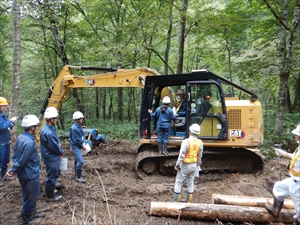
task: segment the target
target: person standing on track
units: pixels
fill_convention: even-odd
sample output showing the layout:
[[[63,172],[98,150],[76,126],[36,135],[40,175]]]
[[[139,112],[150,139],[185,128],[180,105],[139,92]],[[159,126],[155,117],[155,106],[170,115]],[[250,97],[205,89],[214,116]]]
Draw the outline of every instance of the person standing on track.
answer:
[[[203,148],[203,142],[197,137],[200,133],[201,129],[198,124],[192,124],[189,128],[189,138],[183,140],[181,146],[179,155],[176,164],[174,168],[177,172],[174,190],[173,202],[177,202],[180,200],[180,196],[182,189],[182,185],[185,179],[187,182],[187,186],[188,190],[187,191],[186,202],[191,202],[193,196],[194,190],[194,180],[196,173],[198,167],[200,167],[202,158]]]
[[[167,145],[168,147],[170,128],[171,130],[171,120],[175,120],[176,118],[171,107],[169,107],[170,102],[171,102],[169,97],[165,96],[162,101],[163,105],[159,107],[154,111],[156,112],[152,112],[152,110],[148,109],[149,114],[150,112],[151,117],[156,117],[157,119],[157,130],[158,134],[157,138],[159,151],[160,154],[168,154]]]
[[[289,166],[289,171],[290,177],[285,179],[281,181],[277,181],[274,185],[273,190],[273,194],[274,198],[273,203],[273,207],[266,202],[265,207],[274,217],[278,217],[283,206],[284,200],[285,198],[290,197],[293,201],[296,212],[296,215],[293,216],[296,221],[296,225],[300,225],[300,123],[292,132],[295,136],[295,141],[299,144],[296,150],[292,154],[280,149],[275,148],[275,153],[279,156],[283,156],[291,159]]]

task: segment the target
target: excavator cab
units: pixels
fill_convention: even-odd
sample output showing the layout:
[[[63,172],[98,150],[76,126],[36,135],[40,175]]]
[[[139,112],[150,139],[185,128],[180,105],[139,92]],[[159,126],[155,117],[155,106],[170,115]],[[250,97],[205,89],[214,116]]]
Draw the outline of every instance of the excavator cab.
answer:
[[[254,170],[261,170],[263,163],[261,157],[256,153],[254,148],[262,144],[263,138],[263,121],[261,104],[255,94],[213,73],[205,71],[196,71],[187,74],[167,75],[152,77],[146,77],[144,89],[141,101],[139,134],[140,136],[138,154],[136,161],[136,167],[141,178],[141,173],[150,174],[157,171],[163,174],[168,173],[174,173],[174,166],[178,156],[182,140],[189,136],[189,126],[195,123],[199,124],[201,128],[201,133],[197,136],[203,141],[204,146],[202,170],[205,172],[212,171],[225,171],[250,172]],[[154,110],[162,104],[161,101],[167,94],[171,99],[170,107],[178,109],[179,103],[174,94],[179,89],[185,90],[185,95],[186,107],[184,116],[180,115],[173,123],[169,137],[168,150],[168,155],[158,154],[156,127],[157,122],[156,118],[151,118],[148,109]]]
[[[224,97],[221,84],[214,80],[201,79],[197,74],[186,74],[182,75],[173,75],[156,77],[152,80],[150,76],[146,78],[146,83],[143,99],[142,97],[141,120],[141,137],[148,139],[156,139],[156,118],[152,119],[147,112],[147,108],[154,110],[162,104],[161,99],[169,93],[174,93],[179,89],[185,90],[186,111],[184,116],[178,116],[175,121],[172,121],[172,128],[170,134],[170,139],[175,138],[174,140],[188,138],[188,128],[191,124],[198,123],[201,127],[201,132],[198,138],[212,140],[227,140],[227,129],[226,110]],[[180,103],[176,98],[170,106],[174,109],[179,108]],[[169,96],[174,99],[176,96]]]

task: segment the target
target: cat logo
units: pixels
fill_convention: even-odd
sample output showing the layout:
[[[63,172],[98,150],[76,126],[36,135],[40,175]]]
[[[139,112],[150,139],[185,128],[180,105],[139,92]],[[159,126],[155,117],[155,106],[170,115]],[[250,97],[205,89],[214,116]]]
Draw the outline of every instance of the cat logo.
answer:
[[[246,133],[242,130],[231,130],[230,132],[230,136],[231,138],[244,139],[246,137]]]
[[[86,81],[86,85],[88,85],[93,86],[95,83],[94,79],[87,79]]]

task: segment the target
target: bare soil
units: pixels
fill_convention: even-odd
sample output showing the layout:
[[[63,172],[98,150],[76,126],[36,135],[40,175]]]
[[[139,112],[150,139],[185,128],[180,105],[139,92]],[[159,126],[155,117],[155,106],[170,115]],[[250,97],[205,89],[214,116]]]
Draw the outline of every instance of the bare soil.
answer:
[[[65,156],[68,160],[68,171],[61,171],[62,187],[57,189],[63,198],[58,202],[46,202],[45,197],[40,196],[37,205],[37,211],[46,211],[46,215],[42,220],[41,224],[116,224],[120,225],[135,224],[151,225],[156,224],[178,224],[177,218],[154,217],[149,215],[150,201],[168,201],[172,200],[175,176],[157,174],[149,175],[143,180],[138,177],[134,167],[137,154],[137,144],[122,142],[117,143],[111,142],[101,147],[94,149],[85,159],[83,170],[85,175],[86,184],[75,182],[74,171],[74,159],[69,147],[68,143],[64,143]],[[279,166],[281,166],[282,178],[287,177],[286,167],[288,163],[284,158],[280,160],[275,159],[265,163],[264,170],[256,174],[216,173],[201,174],[199,178],[195,178],[195,191],[193,199],[193,203],[211,203],[211,194],[220,194],[263,197],[272,197],[272,188],[275,181],[279,180],[280,174]],[[16,176],[13,181],[4,181],[0,186],[0,225],[12,225],[21,223],[20,215],[22,207],[21,187]],[[222,224],[222,221],[196,221],[180,218],[180,224]],[[43,162],[41,162],[42,168],[42,173],[40,177],[41,193],[43,189],[46,175]],[[223,221],[224,225],[233,223]],[[185,185],[182,193],[187,191]],[[246,220],[244,224],[249,224]]]

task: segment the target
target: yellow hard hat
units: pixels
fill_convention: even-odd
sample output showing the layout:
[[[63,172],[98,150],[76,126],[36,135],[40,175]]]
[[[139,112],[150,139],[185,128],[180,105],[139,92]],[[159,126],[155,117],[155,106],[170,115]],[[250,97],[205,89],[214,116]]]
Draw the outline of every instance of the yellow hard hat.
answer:
[[[0,105],[7,105],[5,106],[9,105],[9,104],[6,98],[2,97],[0,97]]]

